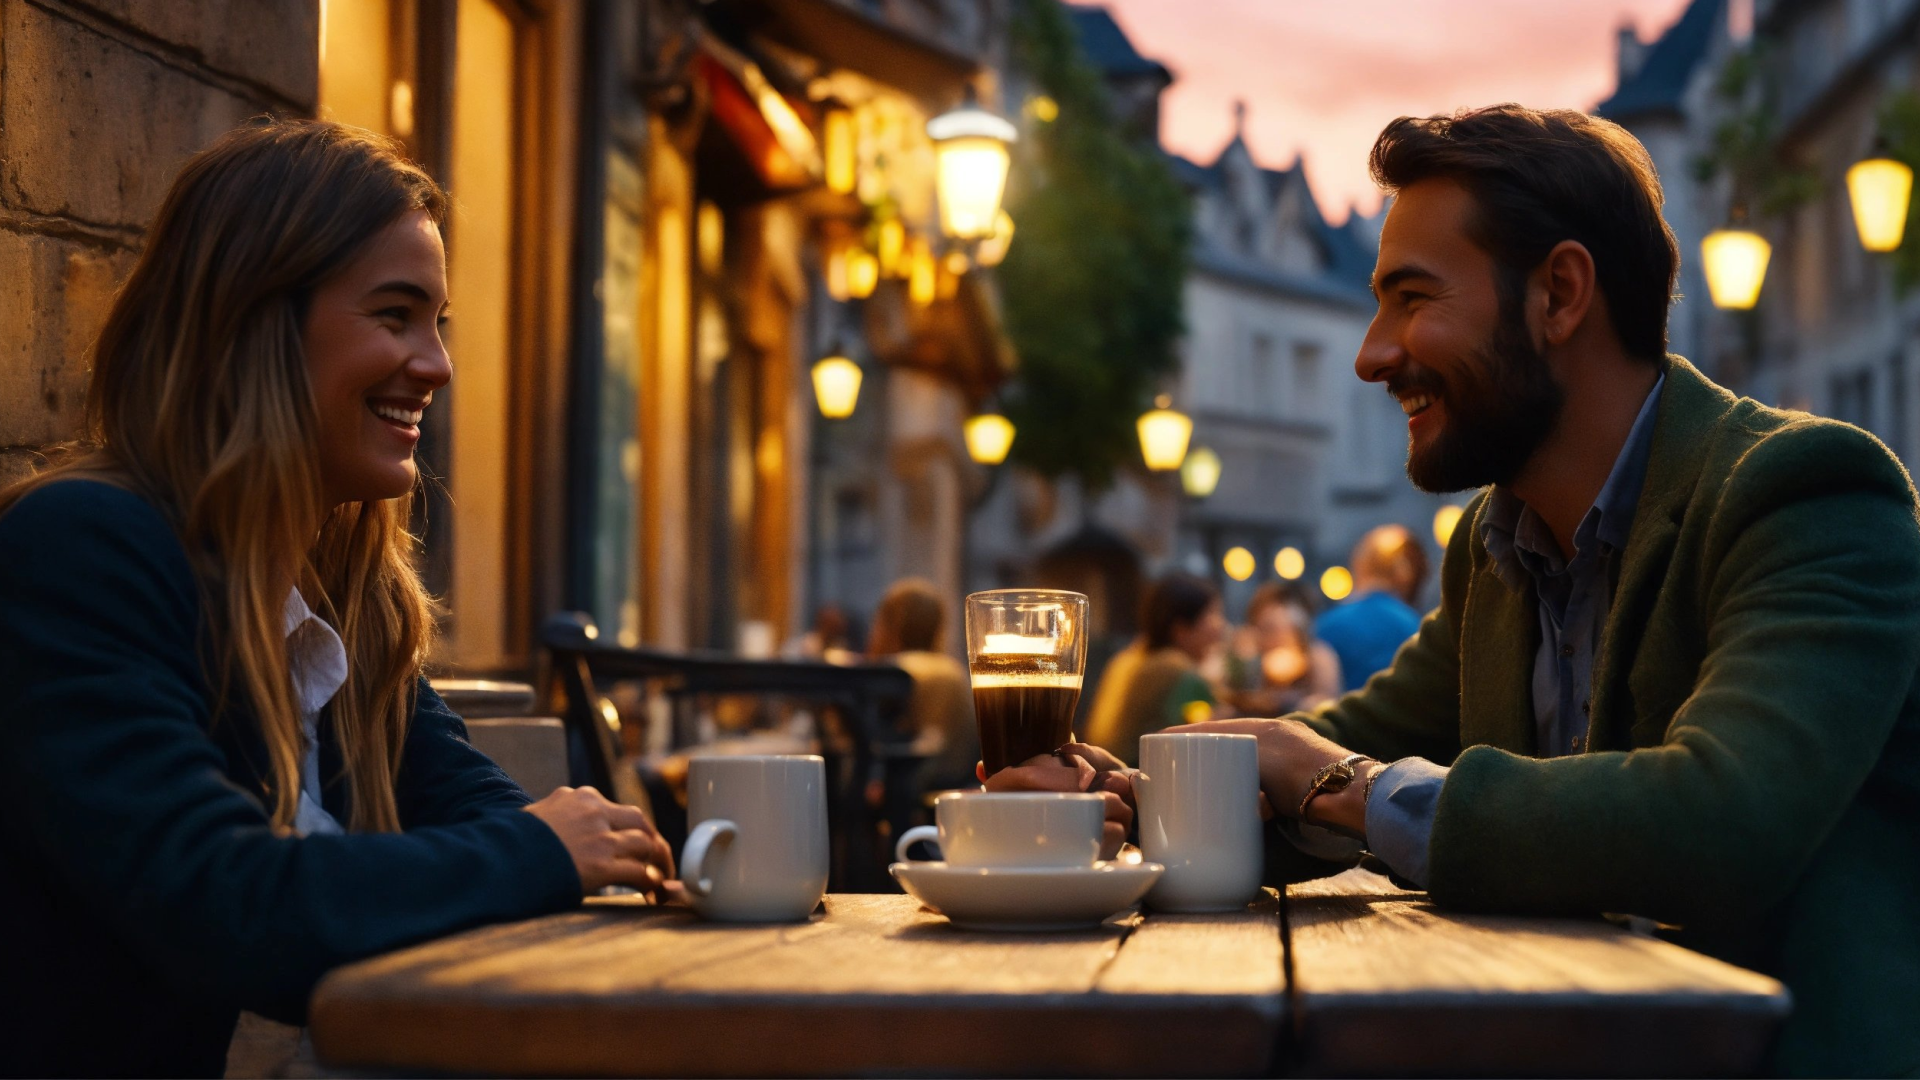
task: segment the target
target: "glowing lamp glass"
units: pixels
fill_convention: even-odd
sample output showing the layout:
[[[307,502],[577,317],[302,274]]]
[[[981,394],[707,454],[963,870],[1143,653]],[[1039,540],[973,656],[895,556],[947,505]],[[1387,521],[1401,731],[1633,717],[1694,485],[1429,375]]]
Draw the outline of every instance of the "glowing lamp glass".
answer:
[[[928,122],[927,133],[936,146],[936,184],[943,230],[951,237],[967,240],[983,239],[993,232],[1010,165],[1010,146],[1018,136],[1010,123],[970,102]]]
[[[1236,546],[1225,553],[1222,562],[1223,571],[1235,581],[1247,581],[1255,571],[1256,561],[1252,553],[1244,547]]]
[[[1343,600],[1352,593],[1353,581],[1350,571],[1341,566],[1334,566],[1329,568],[1321,575],[1320,584],[1323,593],[1330,599],[1336,601]]]
[[[862,250],[856,250],[847,255],[846,270],[847,293],[854,299],[864,299],[871,296],[879,280],[880,265],[876,255]]]
[[[970,458],[979,464],[991,466],[1001,464],[1006,458],[1015,435],[1015,427],[1005,416],[994,414],[983,414],[968,418],[963,427],[963,434]]]
[[[851,416],[855,409],[863,375],[858,365],[844,356],[834,356],[817,361],[811,372],[818,405],[823,417],[830,419],[843,419]]]
[[[829,189],[840,194],[851,194],[857,186],[857,153],[855,124],[852,113],[842,108],[827,112],[824,127],[825,182]]]
[[[1180,468],[1182,485],[1187,494],[1195,498],[1205,498],[1211,495],[1217,487],[1222,473],[1222,462],[1217,452],[1207,447],[1197,447],[1187,454]]]
[[[1137,421],[1137,432],[1141,443],[1144,461],[1149,469],[1155,471],[1168,471],[1179,469],[1184,461],[1193,426],[1190,418],[1184,414],[1168,408],[1157,408],[1140,416]]]
[[[1754,307],[1763,283],[1771,251],[1771,245],[1756,233],[1740,229],[1720,229],[1709,234],[1702,240],[1702,260],[1712,300],[1716,307],[1733,310],[1746,310]]]
[[[1306,566],[1303,553],[1296,548],[1288,546],[1277,551],[1274,562],[1275,573],[1284,580],[1296,580],[1302,576]]]
[[[1903,239],[1913,185],[1913,170],[1905,164],[1888,158],[1875,158],[1858,162],[1848,170],[1847,181],[1854,217],[1861,243],[1866,250],[1877,252],[1890,252],[1899,248]]]

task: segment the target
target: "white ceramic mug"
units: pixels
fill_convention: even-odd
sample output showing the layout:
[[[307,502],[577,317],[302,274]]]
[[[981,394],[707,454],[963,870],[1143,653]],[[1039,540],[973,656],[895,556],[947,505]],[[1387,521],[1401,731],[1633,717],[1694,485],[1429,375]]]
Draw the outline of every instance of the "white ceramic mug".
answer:
[[[1259,893],[1264,858],[1259,813],[1258,741],[1254,735],[1164,732],[1142,736],[1139,741],[1140,772],[1133,779],[1138,805],[1141,845],[1146,860],[1166,865],[1166,872],[1147,897],[1148,904],[1163,911],[1208,912],[1240,910]]]
[[[1045,792],[949,792],[938,797],[935,804],[936,826],[920,826],[903,833],[896,845],[896,861],[909,862],[907,848],[922,840],[937,840],[945,863],[958,867],[1010,867],[1091,868],[1098,859],[1105,818],[1105,802],[1100,794]]]
[[[811,755],[705,757],[692,759],[689,768],[689,820],[695,823],[682,852],[681,875],[693,907],[704,917],[722,921],[757,922],[799,921],[809,917],[824,895],[829,871],[826,781],[823,758]]]

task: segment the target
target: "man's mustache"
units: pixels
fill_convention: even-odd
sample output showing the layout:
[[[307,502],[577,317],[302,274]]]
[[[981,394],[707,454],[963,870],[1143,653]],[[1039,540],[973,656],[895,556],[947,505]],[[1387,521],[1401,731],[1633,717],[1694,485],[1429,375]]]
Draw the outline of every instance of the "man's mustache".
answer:
[[[1410,363],[1389,377],[1385,383],[1388,393],[1396,399],[1401,399],[1414,394],[1424,394],[1435,398],[1443,396],[1446,384],[1444,379],[1431,370]]]

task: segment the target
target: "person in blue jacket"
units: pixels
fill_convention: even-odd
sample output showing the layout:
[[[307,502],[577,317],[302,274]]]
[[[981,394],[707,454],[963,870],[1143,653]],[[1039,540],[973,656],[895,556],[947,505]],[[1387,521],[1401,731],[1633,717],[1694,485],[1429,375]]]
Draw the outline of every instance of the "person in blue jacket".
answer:
[[[184,165],[94,346],[84,441],[58,463],[0,493],[0,924],[5,926],[0,1074],[219,1075],[240,1008],[299,1024],[316,981],[338,964],[477,925],[563,910],[610,883],[657,891],[671,872],[671,853],[637,809],[611,803],[589,788],[562,788],[536,803],[467,741],[464,727],[421,677],[435,622],[407,528],[421,417],[452,374],[440,329],[445,316],[444,193],[388,139],[331,123],[259,120],[234,131]]]
[[[1427,558],[1418,538],[1402,525],[1384,525],[1368,531],[1355,546],[1351,555],[1354,596],[1321,616],[1314,625],[1315,634],[1337,653],[1346,691],[1361,689],[1374,674],[1390,668],[1398,649],[1420,629],[1421,613],[1415,606],[1428,570]]]

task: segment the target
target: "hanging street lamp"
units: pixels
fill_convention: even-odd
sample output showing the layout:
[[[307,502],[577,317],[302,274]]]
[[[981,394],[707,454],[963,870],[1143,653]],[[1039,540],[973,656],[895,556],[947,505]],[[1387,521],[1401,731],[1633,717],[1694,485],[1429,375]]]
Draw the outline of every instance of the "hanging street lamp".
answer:
[[[1180,467],[1182,485],[1187,494],[1196,499],[1206,499],[1216,490],[1222,474],[1222,461],[1218,454],[1210,448],[1202,446],[1193,449],[1188,453]]]
[[[860,366],[845,355],[845,349],[836,348],[833,354],[814,363],[811,373],[818,406],[823,417],[836,420],[850,417],[855,410],[863,375]]]
[[[1006,458],[1015,435],[1015,426],[1003,415],[989,413],[972,416],[963,424],[963,436],[971,459],[980,465],[993,466],[1001,464]]]
[[[1225,553],[1222,564],[1224,572],[1235,581],[1246,581],[1252,576],[1256,565],[1256,559],[1246,547],[1236,546]]]
[[[1702,261],[1712,301],[1718,309],[1747,310],[1753,308],[1762,286],[1771,252],[1771,245],[1758,234],[1744,227],[1744,211],[1736,207],[1730,226],[1710,232],[1701,242]]]
[[[1849,168],[1846,178],[1856,225],[1862,246],[1870,252],[1890,252],[1899,248],[1903,239],[1914,180],[1913,168],[1882,154],[1858,162]]]
[[[964,241],[983,239],[993,234],[1010,165],[1010,147],[1017,139],[1017,130],[1005,119],[981,108],[971,89],[962,105],[927,122],[927,134],[936,146],[936,183],[943,231],[949,236]]]
[[[1141,415],[1136,424],[1146,466],[1153,471],[1171,471],[1179,468],[1184,460],[1192,430],[1192,420],[1186,415],[1170,408],[1171,400],[1166,394],[1156,398],[1156,408]]]
[[[1276,554],[1274,564],[1276,574],[1282,579],[1292,581],[1301,577],[1305,569],[1305,561],[1303,553],[1295,547],[1287,546],[1280,549]]]

